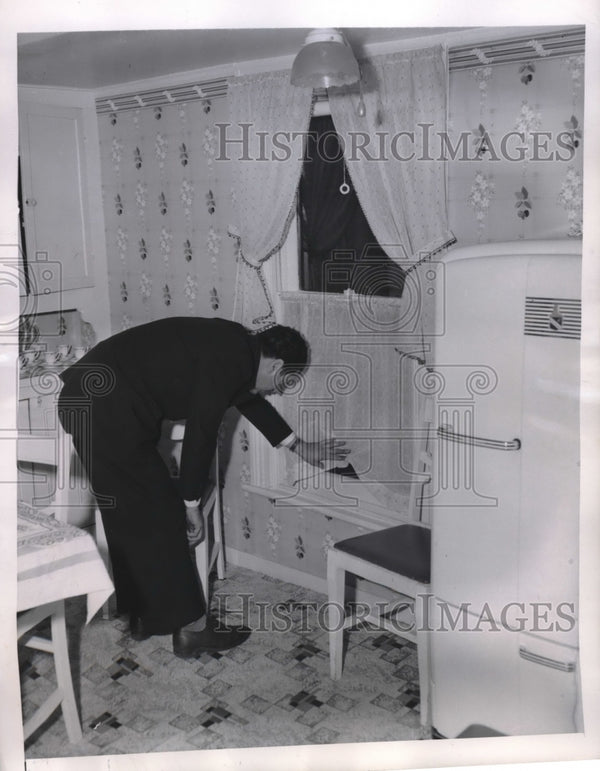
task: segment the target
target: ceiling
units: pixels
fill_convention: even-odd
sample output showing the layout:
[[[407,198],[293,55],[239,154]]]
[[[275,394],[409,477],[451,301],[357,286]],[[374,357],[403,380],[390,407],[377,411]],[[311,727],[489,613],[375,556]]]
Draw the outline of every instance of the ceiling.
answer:
[[[309,29],[291,28],[266,29],[210,29],[188,30],[98,31],[18,34],[18,83],[25,84],[92,89],[169,74],[226,65],[244,61],[294,55],[301,47]],[[457,28],[356,28],[344,28],[344,33],[357,56],[373,45],[443,33]]]

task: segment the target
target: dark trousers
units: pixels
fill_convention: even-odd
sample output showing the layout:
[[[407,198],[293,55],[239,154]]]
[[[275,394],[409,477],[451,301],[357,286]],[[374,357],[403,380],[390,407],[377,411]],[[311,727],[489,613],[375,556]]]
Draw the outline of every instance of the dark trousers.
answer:
[[[170,633],[203,615],[204,604],[186,535],[185,506],[156,447],[160,431],[160,419],[150,414],[139,398],[127,385],[120,382],[117,374],[116,385],[106,393],[91,395],[85,392],[81,377],[70,377],[59,396],[59,417],[65,430],[72,435],[74,446],[82,462],[99,503],[112,565],[118,612],[134,614],[142,619],[146,630],[156,634]]]

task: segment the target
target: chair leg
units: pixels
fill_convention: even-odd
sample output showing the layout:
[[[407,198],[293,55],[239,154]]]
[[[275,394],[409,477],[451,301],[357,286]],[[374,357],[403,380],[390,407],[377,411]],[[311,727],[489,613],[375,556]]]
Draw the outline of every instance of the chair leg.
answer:
[[[109,559],[108,546],[104,529],[100,510],[96,507],[94,512],[95,522],[95,538],[98,550],[102,559],[107,567],[109,567],[110,560]]]
[[[217,578],[222,581],[225,577],[225,570],[224,547],[222,529],[222,520],[221,501],[220,490],[217,488],[213,512],[213,527],[215,548],[217,548]]]
[[[330,677],[335,680],[341,679],[343,664],[343,643],[345,614],[344,610],[345,592],[345,570],[338,564],[338,556],[334,549],[330,549],[328,553],[327,567],[328,605],[327,621],[329,633]]]
[[[112,580],[112,571],[106,536],[102,520],[100,509],[96,506],[95,511],[95,538],[98,550]],[[109,598],[102,607],[101,612],[102,618],[106,620],[110,618],[110,605],[111,599]]]
[[[430,634],[424,627],[424,613],[423,603],[427,602],[428,594],[415,596],[415,616],[419,678],[420,700],[420,717],[422,738],[431,738],[432,727],[431,722],[430,685]]]
[[[209,542],[208,533],[205,532],[205,536],[202,542],[195,547],[195,557],[197,572],[201,587],[206,608],[209,609],[209,569]]]
[[[62,700],[61,705],[69,741],[73,743],[80,741],[82,737],[82,730],[75,700],[68,649],[68,641],[66,629],[64,601],[61,601],[52,615],[51,622],[51,628],[57,683],[62,692]]]
[[[56,451],[57,457],[55,476],[55,491],[52,503],[56,520],[68,524],[69,506],[72,500],[75,487],[73,474],[74,452],[70,435],[65,432],[58,420],[58,427]]]

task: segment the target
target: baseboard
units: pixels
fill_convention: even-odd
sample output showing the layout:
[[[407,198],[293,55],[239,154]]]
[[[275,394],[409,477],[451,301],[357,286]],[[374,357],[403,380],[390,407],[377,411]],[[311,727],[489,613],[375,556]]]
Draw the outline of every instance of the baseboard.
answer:
[[[287,582],[291,583],[327,596],[327,582],[325,578],[318,577],[272,561],[228,547],[226,547],[226,562],[241,567]],[[348,584],[346,588],[346,600],[351,599],[358,603],[366,603],[372,608],[383,602],[395,603],[400,596],[391,590],[359,578],[352,585]]]
[[[295,569],[227,546],[226,551],[226,561],[231,564],[251,570],[287,582],[327,595],[327,583],[325,579]]]

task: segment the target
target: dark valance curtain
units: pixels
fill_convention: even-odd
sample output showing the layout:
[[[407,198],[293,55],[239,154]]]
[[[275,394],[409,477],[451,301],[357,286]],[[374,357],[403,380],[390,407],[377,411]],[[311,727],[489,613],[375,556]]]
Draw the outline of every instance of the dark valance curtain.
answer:
[[[394,295],[398,296],[402,293],[403,271],[388,258],[379,245],[362,211],[344,162],[342,148],[331,116],[319,116],[311,119],[299,189],[302,264],[301,288],[313,291],[342,292],[349,287],[363,294]],[[345,182],[350,189],[345,196],[339,187]]]

